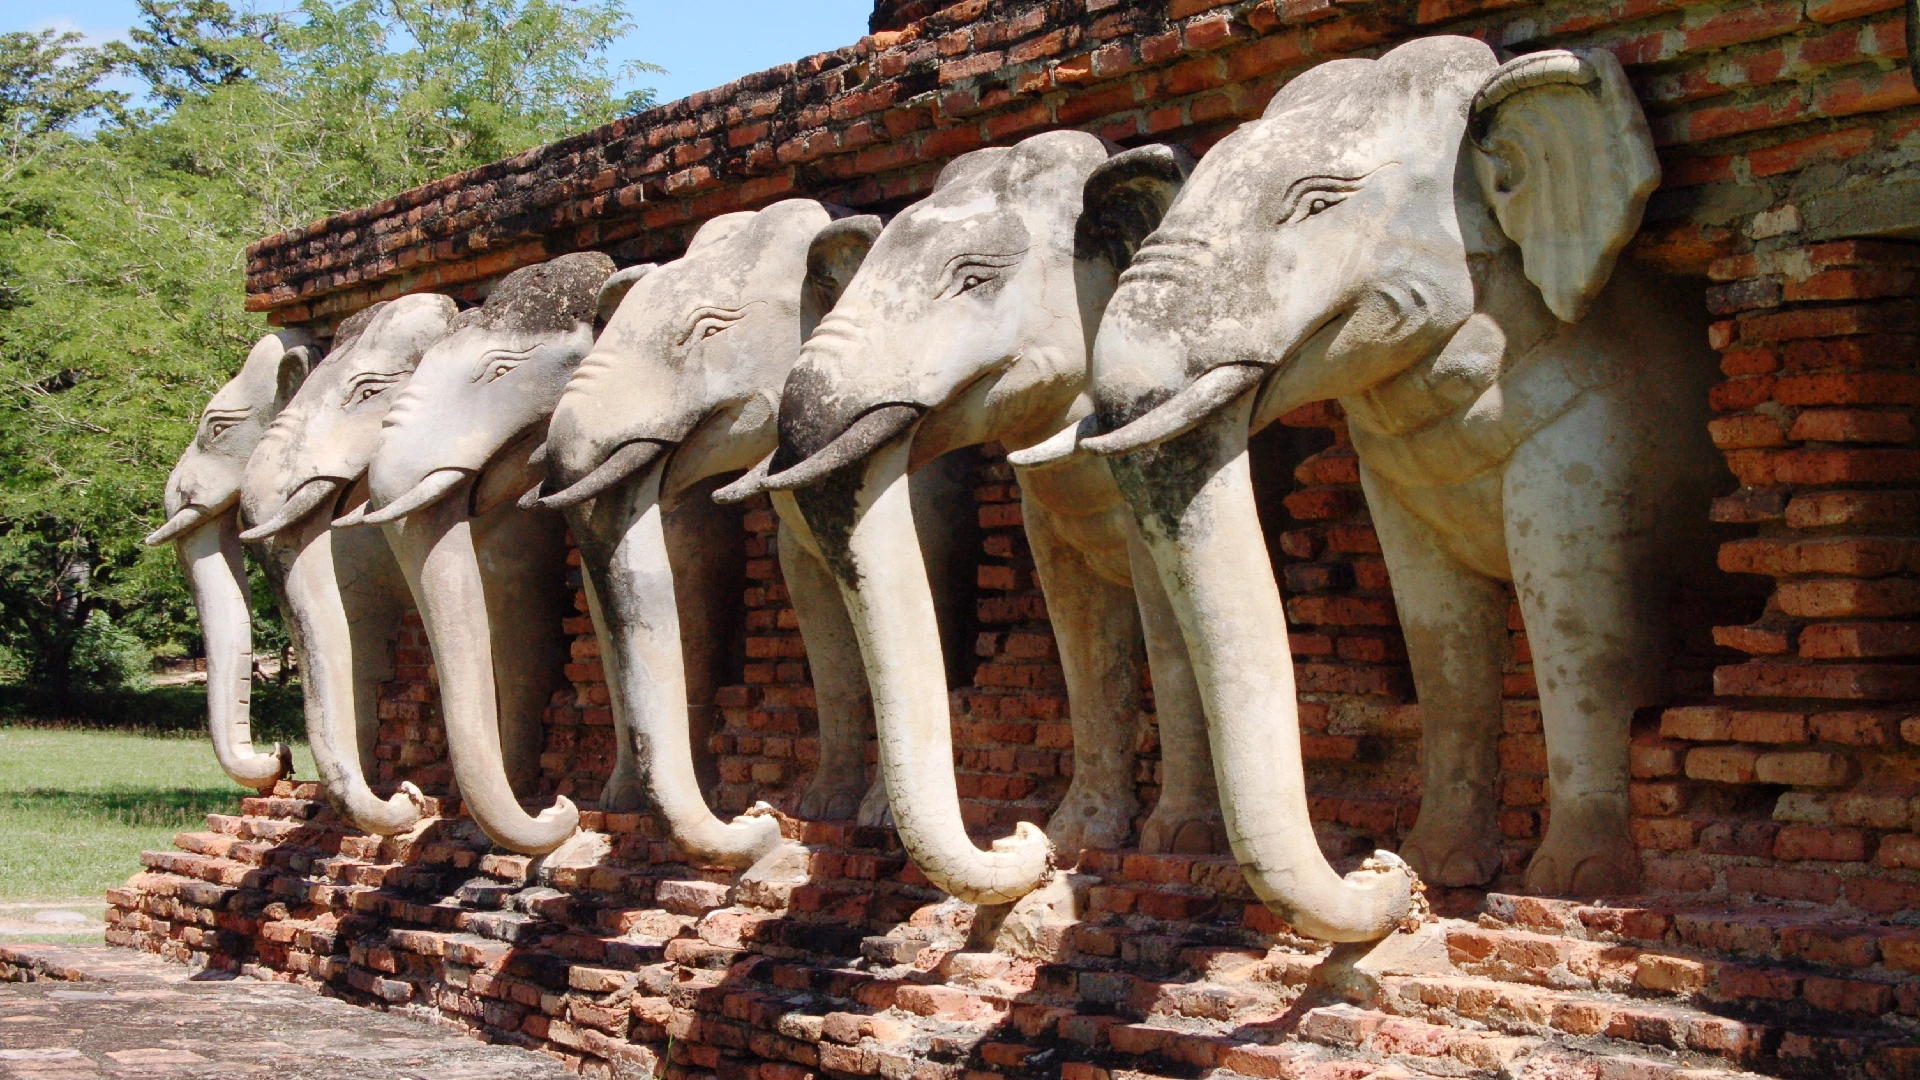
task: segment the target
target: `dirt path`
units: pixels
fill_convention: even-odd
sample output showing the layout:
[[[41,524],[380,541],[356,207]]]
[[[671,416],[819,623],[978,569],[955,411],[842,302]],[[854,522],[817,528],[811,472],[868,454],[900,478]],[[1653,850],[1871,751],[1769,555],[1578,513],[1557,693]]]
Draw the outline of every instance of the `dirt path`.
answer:
[[[266,1076],[278,1080],[554,1080],[568,1075],[557,1061],[531,1051],[483,1044],[455,1031],[394,1014],[358,1008],[294,985],[241,978],[209,978],[145,954],[104,947],[0,946],[0,977],[34,979],[27,982],[0,982],[0,1075],[12,1080],[95,1080],[160,1077],[206,1080]]]

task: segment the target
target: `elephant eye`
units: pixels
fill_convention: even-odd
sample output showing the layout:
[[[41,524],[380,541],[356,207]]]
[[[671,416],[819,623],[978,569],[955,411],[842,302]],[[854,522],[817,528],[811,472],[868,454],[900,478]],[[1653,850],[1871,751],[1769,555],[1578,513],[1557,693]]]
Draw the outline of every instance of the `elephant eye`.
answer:
[[[480,370],[474,381],[491,382],[500,378],[516,368],[522,362],[534,353],[535,349],[531,348],[517,352],[501,351],[492,351],[482,358]]]
[[[1278,225],[1292,224],[1323,213],[1344,202],[1347,197],[1361,187],[1361,183],[1373,170],[1367,174],[1351,177],[1321,175],[1302,177],[1291,184],[1283,203]]]
[[[1349,191],[1319,190],[1305,193],[1296,201],[1292,212],[1283,219],[1282,224],[1301,221],[1323,213],[1344,202]]]
[[[229,431],[238,426],[244,418],[228,415],[208,416],[205,421],[205,438],[210,443],[216,441]]]
[[[379,395],[399,381],[403,376],[397,373],[373,373],[360,376],[349,385],[345,401],[349,405],[361,404]]]
[[[1004,280],[1003,271],[1015,265],[1024,251],[1005,254],[964,253],[950,260],[944,278],[947,283],[939,294],[939,298],[949,298],[996,285]]]
[[[750,308],[764,302],[755,300],[737,309],[730,309],[704,305],[692,313],[687,331],[680,340],[679,345],[685,347],[715,336],[743,318]]]

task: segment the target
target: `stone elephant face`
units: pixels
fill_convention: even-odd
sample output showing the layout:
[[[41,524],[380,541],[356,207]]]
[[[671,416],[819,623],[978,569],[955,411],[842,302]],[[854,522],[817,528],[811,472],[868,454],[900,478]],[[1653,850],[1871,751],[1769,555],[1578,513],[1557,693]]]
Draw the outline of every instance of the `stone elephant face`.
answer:
[[[1282,89],[1262,115],[1211,150],[1121,280],[1096,347],[1092,382],[1105,434],[1082,444],[1099,453],[1122,453],[1170,438],[1265,380],[1261,418],[1296,404],[1364,391],[1442,350],[1494,293],[1528,288],[1494,270],[1516,244],[1527,279],[1554,317],[1575,322],[1605,284],[1617,253],[1632,235],[1659,174],[1645,122],[1616,61],[1608,54],[1540,53],[1501,66],[1485,43],[1458,36],[1411,41],[1376,60],[1337,60],[1308,71]],[[1486,362],[1489,342],[1474,342],[1459,363]],[[1434,375],[1437,383],[1449,377],[1444,355]]]
[[[254,525],[241,538],[257,541],[277,534],[319,509],[332,515],[339,500],[365,472],[378,441],[380,425],[396,395],[392,393],[409,378],[428,346],[444,334],[455,313],[454,301],[444,296],[419,294],[376,305],[342,322],[329,360],[316,367],[272,425],[248,462],[242,493],[243,510]]]
[[[239,372],[211,397],[202,411],[196,434],[168,477],[163,501],[168,521],[144,540],[149,547],[164,543],[227,511],[237,502],[248,460],[277,416],[293,396],[324,351],[304,330],[282,330],[262,337],[253,347]]]
[[[1084,132],[1064,131],[1034,136],[1012,147],[974,151],[950,162],[927,198],[900,212],[872,242],[858,273],[809,338],[781,397],[779,449],[771,463],[775,488],[800,488],[914,427],[913,460],[916,465],[956,448],[999,438],[1020,446],[1042,437],[1083,388],[1090,339],[1120,267],[1170,197],[1186,167],[1182,155],[1165,147],[1147,147],[1109,157],[1111,146]]]
[[[460,313],[428,348],[382,421],[370,467],[365,512],[340,518],[335,525],[378,524],[407,582],[434,655],[452,770],[469,814],[490,837],[509,849],[536,855],[552,850],[574,833],[578,812],[564,797],[536,816],[526,813],[513,789],[537,782],[541,714],[562,661],[557,589],[564,559],[560,521],[518,509],[511,501],[538,482],[533,450],[543,439],[553,406],[592,341],[598,299],[614,264],[604,253],[573,253],[515,271],[496,283],[482,306]]]
[[[195,438],[170,474],[165,493],[166,523],[145,539],[150,547],[174,541],[198,611],[207,660],[209,733],[221,768],[237,783],[257,789],[268,789],[290,769],[290,751],[282,744],[263,754],[252,747],[249,711],[252,661],[252,624],[245,566],[239,541],[238,500],[248,460],[321,354],[321,348],[302,330],[282,330],[263,337],[250,352],[239,373],[215,393],[202,412]]]
[[[701,226],[684,256],[658,267],[636,267],[623,297],[612,297],[610,319],[556,409],[549,442],[551,471],[546,506],[574,506],[641,472],[671,450],[672,462],[662,493],[668,495],[705,476],[752,465],[772,449],[774,408],[804,332],[802,313],[810,247],[833,222],[826,208],[812,200],[789,200],[758,211],[723,215]],[[877,230],[875,219],[855,217],[836,227]],[[832,288],[831,267],[826,267],[825,287]]]
[[[378,524],[392,521],[464,488],[495,464],[496,482],[483,483],[474,496],[488,504],[518,495],[530,485],[528,455],[544,438],[548,417],[593,341],[596,306],[614,266],[608,255],[583,251],[515,271],[497,283],[481,306],[456,315],[445,334],[424,352],[414,373],[381,421],[379,448],[368,470],[370,493],[365,516],[341,522]]]
[[[772,818],[752,814],[724,823],[707,806],[694,750],[713,728],[715,688],[726,679],[733,582],[744,553],[735,544],[737,518],[713,504],[701,482],[756,463],[774,444],[774,405],[803,340],[808,311],[829,300],[851,271],[823,253],[850,229],[868,236],[879,229],[876,218],[837,221],[816,201],[791,199],[751,212],[723,215],[702,225],[683,256],[654,268],[634,268],[629,289],[603,306],[616,308],[555,411],[548,442],[549,473],[541,505],[564,510],[578,544],[588,607],[599,635],[621,758],[601,800],[605,808],[649,806],[676,845],[701,863],[747,866],[784,849]]]

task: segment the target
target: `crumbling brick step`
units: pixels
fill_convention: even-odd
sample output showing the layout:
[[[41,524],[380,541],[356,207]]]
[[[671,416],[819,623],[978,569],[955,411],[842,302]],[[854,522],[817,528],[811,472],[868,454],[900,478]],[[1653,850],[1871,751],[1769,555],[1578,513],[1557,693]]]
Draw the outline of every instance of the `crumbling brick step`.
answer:
[[[1497,974],[1502,966],[1548,973],[1551,985],[1581,985],[1641,994],[1667,995],[1736,1008],[1746,1014],[1856,1022],[1877,1017],[1920,1016],[1920,932],[1910,927],[1840,920],[1816,909],[1610,906],[1494,894],[1480,918],[1483,933],[1464,932],[1448,940],[1467,960],[1460,966],[1475,974]]]

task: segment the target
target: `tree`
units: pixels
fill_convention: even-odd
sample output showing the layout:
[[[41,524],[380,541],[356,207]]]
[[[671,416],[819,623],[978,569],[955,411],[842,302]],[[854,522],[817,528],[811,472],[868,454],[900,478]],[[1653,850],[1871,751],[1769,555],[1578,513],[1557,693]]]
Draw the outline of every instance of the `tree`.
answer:
[[[125,95],[101,89],[97,84],[112,70],[113,60],[101,53],[79,47],[80,34],[47,30],[36,33],[0,33],[0,135],[10,161],[36,147],[51,135],[67,131],[80,122],[100,114],[123,115]]]
[[[266,325],[242,309],[246,242],[600,123],[649,98],[645,90],[616,101],[604,46],[628,27],[619,0],[306,0],[293,13],[264,14],[215,0],[141,0],[142,23],[128,44],[82,49],[71,34],[10,34],[0,41],[0,433],[0,644],[22,655],[32,679],[59,694],[114,673],[105,662],[129,630],[151,647],[193,647],[198,636],[171,552],[142,549],[137,541],[157,521],[163,481],[207,398],[230,374]],[[139,107],[101,85],[115,70],[135,75],[151,90]]]

